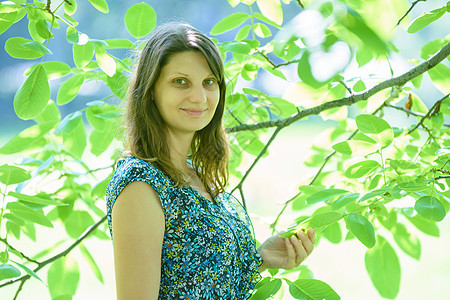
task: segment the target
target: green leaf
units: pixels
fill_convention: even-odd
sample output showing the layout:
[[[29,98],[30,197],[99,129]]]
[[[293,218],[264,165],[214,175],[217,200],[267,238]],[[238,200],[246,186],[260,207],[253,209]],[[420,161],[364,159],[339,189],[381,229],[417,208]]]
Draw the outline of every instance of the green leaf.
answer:
[[[326,283],[322,281],[315,279],[299,279],[289,284],[289,292],[294,299],[311,300],[339,300],[340,296]]]
[[[446,12],[446,8],[442,6],[442,8],[434,10],[428,13],[425,13],[418,17],[414,20],[412,22],[408,27],[407,32],[409,33],[413,33],[417,32],[421,30],[433,22],[439,19]]]
[[[330,211],[330,212],[317,213],[308,218],[302,218],[296,223],[289,227],[284,233],[280,235],[283,238],[288,238],[294,234],[301,229],[305,229],[312,227],[315,232],[319,232],[325,229],[329,226],[338,222],[343,216],[341,213],[337,212]]]
[[[254,15],[254,17],[262,21],[279,29],[283,28],[281,26],[275,22],[271,20],[262,14],[258,12],[255,12]]]
[[[125,24],[127,29],[130,34],[136,38],[140,38],[145,36],[151,32],[155,28],[156,24],[156,13],[153,8],[149,5],[143,2],[141,2],[130,7],[127,11],[124,18]]]
[[[445,46],[449,41],[450,40],[442,39],[437,39],[430,42],[429,42],[422,47],[420,56],[421,56],[422,59],[427,60],[428,59],[437,52]]]
[[[349,194],[346,194],[340,197],[335,201],[333,203],[331,207],[333,210],[337,210],[347,205],[348,204],[355,202],[359,197],[361,195],[358,193],[353,193]]]
[[[90,149],[91,153],[97,156],[101,155],[102,153],[106,151],[114,139],[115,135],[115,131],[111,127],[109,130],[103,131],[93,130],[89,136],[89,140],[91,147]]]
[[[390,125],[384,120],[379,117],[373,115],[367,114],[361,114],[356,117],[356,123],[359,130],[377,142],[381,146],[384,148],[388,146],[392,143],[394,138],[394,134],[392,129]]]
[[[306,199],[307,204],[311,205],[312,204],[329,200],[335,197],[340,195],[349,193],[349,191],[341,189],[337,189],[332,188],[328,189],[325,189],[313,194]]]
[[[375,144],[366,141],[356,140],[351,140],[347,141],[344,141],[336,144],[331,147],[337,152],[348,155],[357,156],[364,156],[375,152],[378,151],[378,146]]]
[[[363,81],[362,80],[358,80],[360,81],[357,81],[353,87],[353,90],[356,92],[360,92],[366,90],[366,87]]]
[[[0,34],[1,34],[7,30],[11,25],[15,23],[18,15],[18,12],[15,6],[10,5],[10,7],[9,7],[5,5],[4,7],[5,8],[0,11]]]
[[[251,25],[246,25],[241,27],[235,37],[235,41],[240,41],[247,38],[249,34],[252,27]]]
[[[12,196],[22,201],[42,205],[48,205],[63,206],[67,205],[67,204],[52,200],[44,199],[37,196],[31,196],[11,191],[7,195]]]
[[[86,211],[72,211],[72,212],[66,220],[65,219],[64,225],[67,233],[71,238],[75,239],[79,238],[84,231],[90,226],[91,226],[95,223],[93,219],[90,214]]]
[[[27,128],[13,138],[0,148],[0,153],[5,155],[18,153],[29,149],[33,147],[33,144],[37,142],[55,126],[55,122],[47,122],[39,124]]]
[[[375,234],[373,226],[369,220],[361,214],[357,213],[352,213],[347,216],[346,221],[347,226],[350,231],[357,237],[360,242],[364,244],[368,249],[374,247],[376,241]]]
[[[95,51],[95,44],[91,42],[87,42],[86,44],[82,45],[74,44],[73,47],[73,58],[74,62],[77,67],[82,69],[83,68],[90,62],[94,55]]]
[[[59,110],[57,106],[53,100],[49,100],[49,101],[44,111],[39,115],[35,118],[33,120],[40,124],[48,123],[49,124],[55,124],[55,125],[61,121],[61,116]],[[0,152],[1,154],[1,149]]]
[[[421,216],[420,215],[416,215],[412,217],[406,216],[409,221],[418,229],[424,233],[431,236],[438,237],[440,236],[440,232],[439,228],[436,224],[436,223],[429,221]]]
[[[122,39],[116,38],[118,39],[109,39],[103,40],[109,45],[104,47],[107,49],[133,49],[135,48],[135,44],[129,40],[127,39]]]
[[[81,245],[80,243],[79,248],[84,257],[94,273],[94,274],[99,281],[103,284],[104,284],[104,282],[102,274],[100,269],[96,263],[94,259],[86,247],[82,244]]]
[[[80,111],[76,111],[76,112],[70,114],[65,117],[61,122],[56,129],[54,133],[57,135],[65,134],[69,134],[77,127],[80,122],[82,122],[82,116]]]
[[[62,83],[62,84],[58,91],[57,98],[57,104],[59,105],[63,105],[68,103],[74,99],[78,94],[81,87],[84,82],[85,78],[85,74],[76,74]]]
[[[14,110],[19,118],[26,120],[34,118],[43,112],[50,98],[50,89],[46,71],[42,64],[39,64],[31,73],[16,93],[14,99]]]
[[[14,58],[25,59],[35,59],[40,57],[47,53],[47,48],[41,44],[37,42],[27,39],[20,37],[12,37],[7,40],[5,44],[5,49],[10,56]]]
[[[401,274],[400,263],[396,253],[390,244],[382,237],[378,235],[376,245],[374,248],[367,250],[365,257],[365,265],[372,282],[379,293],[384,298],[392,299],[396,298],[399,292]]]
[[[271,36],[272,34],[271,30],[265,24],[261,23],[255,23],[254,26],[254,31],[256,35],[262,38],[266,38]]]
[[[359,203],[367,200],[380,195],[383,195],[392,191],[392,187],[384,187],[386,188],[381,188],[376,190],[370,191],[372,192],[367,193],[362,197],[361,198],[358,202]]]
[[[106,0],[89,0],[90,3],[99,11],[103,13],[108,13],[109,11],[108,2],[107,4]]]
[[[116,120],[103,117],[107,114],[113,113],[113,116],[118,117],[115,114],[118,107],[109,104],[101,103],[101,105],[92,105],[87,108],[86,113],[86,117],[89,123],[92,127],[98,131],[102,132],[104,131],[111,130],[112,122]]]
[[[9,264],[1,264],[0,267],[0,281],[4,280],[5,279],[14,278],[20,276],[21,274],[20,270]]]
[[[35,26],[37,34],[43,39],[45,40],[54,37],[53,33],[51,31],[51,27],[49,23],[45,20],[41,19],[42,20],[38,20],[35,22]]]
[[[50,267],[48,271],[48,275],[47,280],[50,293],[52,300],[59,296],[68,295],[75,295],[78,285],[80,276],[78,264],[70,255],[62,257],[55,261]]]
[[[29,275],[34,278],[40,281],[45,285],[45,284],[39,276],[32,270],[26,266],[15,261],[11,260],[14,263],[22,269]]]
[[[229,15],[220,21],[216,24],[214,26],[211,31],[212,36],[213,35],[217,35],[226,32],[235,28],[239,26],[251,17],[246,13],[238,12],[240,13],[234,13],[230,15]]]
[[[349,178],[360,178],[367,175],[371,173],[379,167],[380,167],[380,165],[377,161],[371,160],[365,160],[352,165],[346,169],[344,175]]]
[[[450,68],[443,64],[444,63],[440,63],[428,71],[428,73],[433,83],[443,94],[447,94],[450,93]]]
[[[281,5],[280,0],[256,0],[258,6],[262,14],[270,20],[274,22],[280,26],[283,22],[283,13]]]
[[[95,50],[96,60],[100,68],[110,77],[114,76],[114,75],[116,71],[116,63],[114,59],[107,53],[104,47],[95,45]]]
[[[31,178],[30,172],[26,170],[16,166],[11,166],[7,164],[4,164],[0,166],[0,182],[6,185],[16,184],[22,182],[23,182]]]
[[[277,278],[269,280],[263,285],[259,286],[258,286],[255,293],[251,296],[250,300],[261,300],[270,298],[278,292],[282,285],[282,283],[281,279]]]
[[[72,15],[76,12],[77,8],[77,5],[76,0],[71,0],[69,1],[65,1],[64,4],[64,9],[65,13],[71,16]]]
[[[62,77],[66,75],[71,71],[70,67],[66,64],[62,62],[55,61],[51,61],[49,62],[45,62],[42,64],[44,67],[46,71],[48,79],[51,80],[56,79]]]
[[[332,224],[331,225],[324,229],[322,233],[324,237],[332,243],[337,244],[339,244],[342,240],[342,233],[340,225],[337,222]]]
[[[117,72],[111,77],[107,77],[106,79],[106,83],[115,96],[120,99],[124,99],[126,95],[128,83],[129,83],[129,78],[126,76],[121,72]]]
[[[398,222],[392,229],[392,233],[396,242],[403,251],[410,256],[418,260],[420,259],[421,253],[421,244],[419,239],[415,235],[410,232],[406,226]]]
[[[430,221],[437,222],[441,221],[445,218],[446,214],[445,208],[437,198],[430,196],[425,196],[417,200],[415,204],[414,208],[421,216]]]
[[[9,202],[6,207],[12,214],[25,220],[25,221],[29,221],[46,227],[53,228],[53,226],[51,222],[44,214],[42,210],[37,209],[33,209],[28,206],[18,202]]]
[[[112,177],[112,175],[110,175],[103,180],[97,183],[93,188],[91,193],[91,197],[95,198],[104,198],[106,194],[106,189]]]
[[[76,158],[81,159],[87,144],[86,139],[86,134],[84,124],[80,118],[78,122],[75,123],[75,127],[73,129],[70,133],[62,133],[63,140],[63,144],[67,151],[76,157]]]
[[[248,55],[252,49],[252,48],[247,42],[243,41],[237,41],[235,42],[227,42],[223,43],[223,48],[229,51],[242,54]]]

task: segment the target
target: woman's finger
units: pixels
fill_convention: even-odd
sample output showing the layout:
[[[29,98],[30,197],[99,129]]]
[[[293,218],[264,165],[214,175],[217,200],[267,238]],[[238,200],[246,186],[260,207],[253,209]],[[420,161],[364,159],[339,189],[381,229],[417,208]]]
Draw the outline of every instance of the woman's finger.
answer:
[[[285,241],[287,253],[287,264],[286,268],[290,269],[290,268],[294,267],[294,266],[296,259],[296,255],[294,247],[292,243],[289,238],[285,238]]]
[[[296,253],[295,265],[298,266],[307,256],[308,255],[304,246],[302,242],[303,241],[299,239],[295,236],[292,236],[293,240],[293,243]]]
[[[312,242],[309,237],[303,231],[299,231],[297,234],[297,235],[302,242],[304,248],[306,252],[306,255],[310,255],[313,250],[314,246]]]
[[[310,228],[308,228],[307,232],[308,236],[311,241],[313,245],[315,244],[316,240],[315,232],[311,226]]]

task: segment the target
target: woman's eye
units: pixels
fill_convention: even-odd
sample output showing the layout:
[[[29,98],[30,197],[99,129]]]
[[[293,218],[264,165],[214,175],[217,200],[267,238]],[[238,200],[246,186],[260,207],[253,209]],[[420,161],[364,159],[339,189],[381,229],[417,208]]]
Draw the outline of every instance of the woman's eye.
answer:
[[[179,85],[186,85],[187,83],[188,82],[184,79],[180,78],[178,79],[174,79],[173,82]]]
[[[206,79],[204,82],[205,85],[210,86],[214,84],[215,82],[215,80],[213,79]]]

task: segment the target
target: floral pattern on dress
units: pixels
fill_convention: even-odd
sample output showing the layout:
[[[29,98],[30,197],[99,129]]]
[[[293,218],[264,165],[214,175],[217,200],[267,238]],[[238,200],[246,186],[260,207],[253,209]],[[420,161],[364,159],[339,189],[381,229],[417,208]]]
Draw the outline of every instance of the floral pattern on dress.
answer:
[[[262,259],[256,249],[252,225],[249,217],[238,201],[231,195],[227,193],[221,193],[214,199],[214,203],[200,195],[196,190],[189,186],[182,186],[176,187],[171,179],[150,163],[134,157],[130,156],[118,162],[116,170],[107,188],[107,215],[110,232],[112,238],[112,221],[111,211],[116,199],[125,186],[134,181],[143,181],[152,186],[158,194],[162,204],[165,220],[165,230],[162,249],[161,276],[159,295],[158,299],[246,299],[250,297],[255,285],[262,278],[257,268],[262,264]]]

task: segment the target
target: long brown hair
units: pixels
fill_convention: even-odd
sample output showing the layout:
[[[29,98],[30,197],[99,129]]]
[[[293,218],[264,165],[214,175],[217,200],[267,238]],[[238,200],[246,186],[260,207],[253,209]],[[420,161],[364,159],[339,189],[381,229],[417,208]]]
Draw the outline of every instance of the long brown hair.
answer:
[[[162,69],[174,54],[187,51],[199,51],[204,55],[211,70],[217,79],[220,91],[219,102],[211,122],[204,128],[195,133],[190,150],[192,163],[194,169],[210,194],[214,197],[225,189],[228,179],[228,163],[229,151],[222,120],[225,104],[226,84],[222,57],[215,44],[205,35],[190,25],[182,23],[167,23],[155,29],[148,40],[139,57],[135,74],[130,83],[125,118],[126,133],[128,142],[128,149],[133,156],[151,162],[172,179],[177,186],[185,184],[182,173],[171,162],[167,136],[167,128],[156,106],[154,98],[154,87]]]

